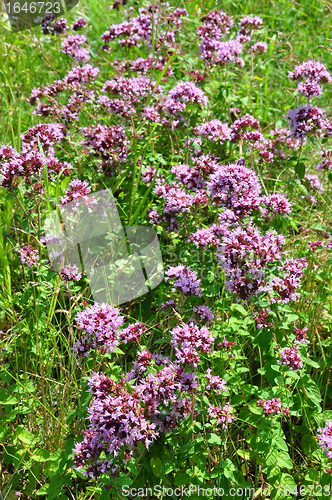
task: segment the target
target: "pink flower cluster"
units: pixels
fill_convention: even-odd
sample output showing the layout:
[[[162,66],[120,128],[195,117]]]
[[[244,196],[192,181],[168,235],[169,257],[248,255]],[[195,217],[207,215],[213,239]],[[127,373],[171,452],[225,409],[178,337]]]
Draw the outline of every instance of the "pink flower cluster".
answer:
[[[175,328],[171,332],[172,337],[171,344],[175,349],[175,354],[178,360],[182,364],[192,364],[195,368],[200,361],[199,352],[205,353],[210,352],[213,343],[213,339],[209,331],[206,326],[200,328],[193,323],[188,324],[184,324]]]
[[[308,98],[316,97],[322,94],[323,90],[320,83],[331,83],[331,75],[326,69],[325,65],[318,61],[313,60],[309,60],[299,65],[297,65],[293,71],[289,72],[289,78],[292,80],[301,81],[298,85],[298,91]]]
[[[124,323],[124,317],[120,315],[120,310],[117,308],[107,304],[96,305],[96,304],[80,312],[78,312],[76,316],[77,328],[85,333],[81,340],[75,343],[74,350],[77,354],[88,356],[93,348],[97,348],[102,352],[111,352],[119,345],[120,337],[119,327]]]
[[[92,155],[102,159],[102,167],[106,170],[108,166],[112,166],[119,162],[125,162],[127,159],[129,148],[129,144],[124,127],[120,125],[112,125],[109,127],[105,125],[97,124],[99,125],[84,127],[82,130],[84,139],[82,142],[82,146],[88,150]]]
[[[176,266],[171,266],[166,272],[167,278],[166,276],[165,281],[171,280],[175,280],[173,283],[173,292],[177,287],[183,294],[189,294],[193,295],[202,296],[202,292],[200,286],[201,280],[197,278],[197,273],[191,270],[188,266],[186,267],[183,265]]]
[[[264,414],[267,416],[275,414],[280,414],[282,411],[282,414],[286,417],[290,416],[289,415],[289,407],[286,407],[282,408],[282,404],[280,399],[278,398],[274,398],[270,400],[259,399],[256,403],[257,407],[262,407],[263,409]]]
[[[110,471],[112,467],[112,461],[99,458],[102,452],[115,457],[120,453],[125,451],[127,461],[138,442],[143,442],[147,449],[157,436],[156,425],[148,420],[144,415],[144,409],[137,394],[131,394],[127,392],[125,378],[117,383],[103,374],[94,373],[89,380],[90,391],[93,395],[92,404],[88,409],[90,425],[89,430],[85,432],[83,441],[76,444],[74,450],[74,460],[75,468],[89,478],[97,478],[102,474]]]
[[[232,407],[228,404],[222,406],[210,405],[208,411],[209,414],[211,418],[215,418],[225,431],[227,428],[227,424],[233,423],[232,422],[234,418],[235,417],[231,414],[232,410]]]
[[[331,421],[327,421],[324,427],[320,427],[318,428],[317,437],[319,441],[318,442],[319,446],[323,449],[326,455],[329,459],[332,459],[332,423]]]
[[[89,61],[90,55],[88,49],[81,47],[87,40],[85,35],[74,34],[76,35],[70,35],[62,41],[62,52],[72,57],[74,60],[83,62],[85,63]]]
[[[90,213],[92,210],[92,205],[96,203],[96,199],[87,195],[91,192],[91,188],[87,182],[88,181],[82,181],[78,179],[73,179],[69,184],[65,192],[65,195],[60,197],[62,207],[68,203],[73,202],[71,207],[73,212],[77,211],[77,210],[82,203],[83,203]]]
[[[280,357],[277,362],[282,365],[287,366],[289,370],[293,371],[297,371],[299,369],[303,367],[303,362],[302,362],[300,354],[296,345],[292,347],[286,347],[280,351]]]
[[[75,280],[75,281],[79,281],[81,278],[82,274],[78,272],[78,269],[76,265],[66,265],[61,268],[60,272],[60,276],[63,281],[67,282]]]
[[[180,82],[173,88],[169,91],[167,99],[165,105],[171,114],[175,114],[177,112],[181,112],[185,110],[188,103],[196,103],[202,105],[206,105],[208,100],[203,91],[192,82],[188,81],[184,82]]]
[[[209,367],[205,376],[207,380],[206,389],[207,390],[215,389],[214,390],[218,393],[216,394],[220,394],[223,392],[227,391],[227,385],[226,387],[227,382],[219,377],[220,376],[215,376],[211,375],[211,370]]]
[[[142,335],[146,329],[145,325],[139,322],[129,324],[128,327],[121,330],[120,335],[121,341],[124,343],[133,342],[140,343],[140,339]]]
[[[32,266],[36,266],[38,264],[39,254],[38,250],[32,247],[32,245],[26,245],[18,249],[18,251],[20,255],[20,260],[22,264],[27,264],[27,265],[30,269]]]

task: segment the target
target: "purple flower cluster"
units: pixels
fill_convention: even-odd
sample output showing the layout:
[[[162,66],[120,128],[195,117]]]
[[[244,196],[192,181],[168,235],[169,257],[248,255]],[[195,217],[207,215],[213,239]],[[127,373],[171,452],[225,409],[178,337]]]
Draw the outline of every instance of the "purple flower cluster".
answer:
[[[199,327],[193,323],[188,324],[184,324],[175,328],[171,332],[172,337],[171,344],[175,349],[175,354],[179,363],[193,365],[195,368],[200,361],[199,352],[205,353],[210,352],[213,343],[213,339],[209,331],[206,326]]]
[[[206,390],[210,390],[212,389],[216,391],[218,395],[219,394],[228,390],[227,385],[226,387],[227,382],[219,377],[220,376],[215,376],[211,375],[211,370],[209,367],[205,376],[207,380],[206,389]]]
[[[222,229],[227,227],[226,225],[220,226],[215,225],[208,228],[199,229],[190,235],[190,241],[194,243],[198,247],[206,247],[209,245],[216,247],[220,244],[220,240],[217,236],[221,234],[226,235],[226,229]]]
[[[174,286],[173,290],[174,292],[177,287],[183,294],[202,296],[202,292],[200,286],[201,280],[197,278],[197,273],[189,268],[189,266],[185,267],[184,265],[179,265],[177,266],[171,266],[166,272],[167,277],[165,279],[166,283],[169,280],[175,280],[172,285]]]
[[[323,185],[319,178],[316,174],[307,174],[304,176],[304,180],[309,184],[310,188],[320,194],[323,193],[324,190]]]
[[[102,89],[103,92],[121,96],[124,100],[130,100],[133,102],[138,102],[140,97],[144,97],[150,95],[152,92],[156,94],[162,94],[162,89],[160,85],[156,85],[156,81],[151,81],[150,78],[144,76],[127,78],[118,75],[115,79],[106,81]]]
[[[30,96],[28,100],[31,105],[37,104],[34,111],[37,115],[46,117],[51,116],[58,121],[71,122],[78,119],[79,113],[92,99],[94,94],[89,88],[99,73],[100,69],[89,65],[78,66],[69,71],[63,79],[54,81],[51,85],[47,87],[43,85],[37,88],[33,88]],[[65,91],[68,95],[66,104],[60,103],[60,98]]]
[[[60,276],[63,281],[67,282],[75,280],[75,281],[79,281],[81,278],[82,274],[78,272],[78,269],[76,265],[66,265],[61,268],[60,272]]]
[[[20,255],[20,260],[22,264],[26,264],[30,268],[39,264],[38,263],[39,254],[38,250],[33,248],[32,245],[26,245],[21,248],[17,249]]]
[[[281,400],[278,398],[274,398],[270,400],[267,400],[261,399],[256,402],[257,407],[262,407],[263,411],[266,416],[276,413],[276,414],[280,414],[281,412]]]
[[[182,164],[178,164],[180,165],[175,165],[171,167],[171,173],[175,174],[176,178],[184,185],[195,192],[198,189],[202,189],[204,186],[204,181],[202,173],[197,166],[192,167]]]
[[[227,123],[222,123],[219,119],[214,119],[203,123],[194,128],[193,131],[196,135],[205,137],[210,140],[217,141],[223,144],[226,140],[231,138],[231,130]]]
[[[68,176],[73,168],[69,163],[58,161],[55,155],[55,148],[56,144],[62,141],[65,137],[62,125],[51,123],[49,124],[39,124],[33,128],[29,129],[27,133],[21,136],[22,144],[21,153],[18,153],[12,146],[0,146],[0,185],[5,188],[12,190],[19,184],[20,177],[24,179],[25,183],[31,185],[37,192],[41,192],[42,188],[41,180],[46,164],[50,180],[54,179],[58,173]],[[40,152],[39,145],[41,146],[43,152]]]
[[[268,47],[267,43],[261,41],[256,43],[251,47],[250,51],[253,53],[264,53],[266,52]]]
[[[91,192],[91,188],[87,182],[88,181],[82,181],[78,179],[73,179],[69,184],[65,192],[65,195],[60,197],[62,207],[68,203],[73,202],[71,206],[72,211],[75,212],[79,207],[83,203],[90,213],[92,211],[92,205],[96,203],[96,199],[87,195]]]
[[[265,269],[268,264],[280,260],[282,255],[281,247],[285,242],[284,237],[278,234],[274,231],[269,231],[263,236],[256,227],[251,225],[244,228],[238,226],[234,229],[228,232],[222,239],[217,255],[219,262],[225,271],[225,285],[227,290],[231,293],[238,293],[240,300],[246,300],[251,296],[256,294],[264,290],[265,282]]]
[[[76,318],[77,326],[79,330],[84,331],[86,335],[79,341],[76,342],[74,349],[76,353],[85,356],[89,355],[90,351],[97,348],[103,352],[111,352],[119,345],[120,335],[119,327],[124,323],[124,317],[120,315],[120,311],[118,308],[105,304],[98,305],[96,304],[83,311],[77,313]]]
[[[101,38],[106,44],[116,39],[120,45],[130,47],[139,46],[140,40],[150,40],[152,35],[152,16],[154,16],[154,21],[155,25],[158,23],[156,13],[149,12],[146,8],[143,7],[139,9],[139,16],[133,17],[128,21],[125,21],[119,24],[111,25],[109,30],[105,32],[101,35]]]
[[[89,61],[89,56],[90,58],[89,51],[85,48],[81,47],[87,40],[85,35],[74,34],[76,35],[70,35],[62,41],[62,52],[70,56],[77,61],[81,61],[85,63]]]
[[[90,478],[98,478],[101,474],[112,470],[112,461],[99,458],[102,452],[115,457],[122,452],[123,458],[128,460],[138,443],[142,442],[147,449],[157,436],[156,424],[150,422],[145,416],[139,395],[127,392],[125,378],[116,383],[104,374],[94,373],[89,380],[90,391],[93,395],[91,406],[88,408],[90,428],[84,435],[84,440],[76,444],[74,450],[74,463],[77,470]]]
[[[203,91],[192,82],[187,81],[185,82],[180,82],[173,88],[169,91],[167,99],[165,103],[166,108],[173,114],[184,111],[186,108],[187,103],[196,103],[202,105],[206,105],[208,100]]]
[[[308,134],[316,134],[321,137],[326,137],[332,134],[332,124],[326,117],[325,110],[316,106],[311,106],[311,103],[296,109],[289,109],[286,116],[289,120],[292,131],[292,136],[296,138],[305,139]]]
[[[306,332],[309,330],[307,329],[309,328],[305,327],[301,329],[294,327],[294,332],[296,335],[296,340],[293,342],[296,344],[308,344],[311,342],[308,340],[308,336]]]
[[[282,413],[284,417],[289,417],[290,413],[290,408],[288,407],[284,407],[282,408],[281,400],[278,398],[274,398],[270,400],[259,399],[256,403],[257,407],[262,407],[263,409],[264,414],[267,416],[275,414],[279,414]]]
[[[204,305],[200,305],[202,306],[194,307],[193,309],[194,313],[198,316],[201,321],[212,322],[214,318],[214,314],[212,313],[211,309]]]
[[[44,34],[48,34],[52,35],[65,33],[67,31],[68,27],[64,18],[62,18],[55,20],[55,17],[53,13],[47,15],[42,19],[41,23],[41,27]]]
[[[273,322],[269,321],[270,315],[269,311],[260,310],[254,317],[254,318],[256,326],[257,329],[266,328],[270,329],[272,327],[272,323]]]
[[[232,407],[228,404],[222,406],[210,405],[208,411],[209,414],[211,418],[215,418],[225,431],[227,428],[227,424],[233,423],[232,422],[234,418],[235,417],[231,414],[232,410]]]
[[[211,175],[207,184],[207,188],[214,202],[226,208],[232,209],[237,215],[243,215],[254,209],[257,209],[259,205],[259,197],[261,190],[261,186],[257,176],[254,172],[238,162],[227,165],[221,165],[216,172]]]
[[[274,292],[275,296],[270,297],[271,303],[281,303],[288,304],[289,302],[297,300],[300,295],[301,279],[304,275],[303,269],[307,267],[308,264],[305,258],[298,259],[294,259],[287,259],[282,263],[281,270],[283,277],[274,276],[268,285],[267,285],[262,289],[269,293]]]
[[[146,329],[145,325],[139,322],[134,323],[130,324],[125,328],[120,332],[120,337],[122,342],[124,343],[133,342],[140,343],[140,339],[142,335]]]
[[[270,194],[266,196],[262,196],[260,199],[261,205],[259,208],[262,215],[266,220],[272,219],[276,214],[287,215],[291,213],[291,204],[285,195],[279,193],[274,194]]]
[[[297,65],[293,71],[289,72],[289,78],[292,80],[300,81],[297,90],[309,99],[313,97],[316,97],[322,94],[323,90],[320,83],[331,83],[331,75],[326,69],[325,65],[321,62],[312,60],[309,60],[299,65]]]
[[[260,29],[263,25],[263,21],[260,17],[256,16],[253,17],[247,16],[243,18],[242,18],[239,23],[240,28],[239,30],[239,34],[246,35],[250,33],[251,31]]]
[[[73,23],[71,27],[72,30],[77,31],[87,26],[87,21],[82,18],[77,18]]]
[[[220,40],[230,31],[234,24],[233,19],[222,11],[210,11],[210,12],[202,18],[203,25],[198,27],[197,32],[201,40],[199,51],[201,58],[206,65],[224,65],[227,63],[232,62],[240,67],[242,67],[246,64],[240,55],[242,54],[243,46],[241,42],[238,38],[225,41]]]
[[[102,168],[106,168],[114,165],[118,162],[126,162],[129,149],[129,144],[124,127],[120,125],[111,125],[110,127],[98,124],[99,125],[84,127],[82,130],[84,139],[82,142],[82,146],[88,150],[92,155],[102,159]]]
[[[332,423],[331,421],[327,421],[324,427],[320,427],[318,428],[317,437],[319,441],[318,442],[319,446],[322,448],[329,459],[332,459]]]
[[[301,368],[303,367],[303,362],[302,362],[300,354],[296,345],[292,347],[286,347],[280,351],[280,359],[278,359],[278,363],[288,367],[288,369],[292,371],[296,371]]]
[[[328,170],[332,168],[332,150],[329,150],[325,148],[324,148],[318,153],[322,158],[322,163],[316,165],[316,169],[319,170]]]

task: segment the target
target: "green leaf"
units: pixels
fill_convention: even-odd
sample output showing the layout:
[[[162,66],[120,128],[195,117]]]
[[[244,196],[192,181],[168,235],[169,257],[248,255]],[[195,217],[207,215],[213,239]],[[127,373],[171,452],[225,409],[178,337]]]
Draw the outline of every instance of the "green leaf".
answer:
[[[239,449],[238,451],[237,449],[237,454],[242,458],[246,460],[250,460],[250,454],[249,450],[243,450]]]
[[[132,483],[132,479],[127,475],[123,474],[119,476],[121,477],[116,478],[115,481],[116,485],[120,488],[125,485],[130,486]]]
[[[161,477],[162,471],[162,460],[161,462],[160,458],[151,458],[150,460],[150,464],[153,472],[158,478]]]
[[[208,433],[207,439],[206,437],[207,442],[211,444],[215,444],[219,445],[221,444],[221,440],[219,436],[217,434],[213,433],[209,434]]]
[[[317,448],[317,442],[315,438],[315,437],[310,434],[304,434],[301,439],[301,444],[304,451],[304,452],[309,453],[310,453],[313,451]]]
[[[114,352],[117,354],[125,354],[124,351],[123,352],[120,348],[116,347],[113,349],[113,353]]]
[[[318,387],[314,381],[306,374],[303,378],[304,387],[307,394],[310,399],[316,406],[320,408],[321,406],[321,396],[320,391]]]
[[[36,437],[27,430],[24,430],[22,427],[19,431],[18,429],[16,433],[17,438],[25,444],[30,445],[36,440]]]
[[[35,461],[38,462],[45,462],[50,459],[50,454],[48,450],[44,449],[39,449],[41,450],[38,450],[33,454],[31,458]]]
[[[320,365],[316,362],[313,360],[309,358],[306,358],[305,361],[307,364],[315,368],[320,368]]]
[[[295,171],[299,179],[303,179],[305,174],[305,164],[303,162],[299,162],[295,167]]]
[[[268,466],[274,465],[276,463],[278,455],[278,451],[276,447],[271,447],[265,456],[266,464]]]
[[[1,390],[0,393],[0,404],[5,405],[12,405],[17,404],[17,399],[9,394],[6,394],[5,391]]]
[[[186,473],[178,473],[174,480],[174,484],[178,486],[179,486],[183,485],[188,484],[189,480],[190,479],[188,474]]]
[[[280,468],[281,467],[292,469],[293,467],[293,463],[291,459],[291,458],[287,452],[279,452],[277,458],[277,462]]]
[[[296,484],[294,479],[291,475],[286,473],[282,473],[281,476],[281,485],[287,486],[289,487],[291,491],[296,487]]]
[[[242,316],[246,316],[248,315],[248,311],[240,304],[232,304],[231,309],[232,310],[236,310],[241,313]]]
[[[61,491],[65,481],[64,480],[63,478],[58,477],[58,475],[56,475],[51,478],[50,484],[48,486],[47,495],[47,499],[50,500],[58,500],[60,491]]]
[[[36,495],[39,496],[44,496],[48,495],[49,488],[49,484],[44,484],[38,491],[37,489]],[[50,497],[48,496],[49,499],[52,500],[56,497],[52,496],[54,497]]]

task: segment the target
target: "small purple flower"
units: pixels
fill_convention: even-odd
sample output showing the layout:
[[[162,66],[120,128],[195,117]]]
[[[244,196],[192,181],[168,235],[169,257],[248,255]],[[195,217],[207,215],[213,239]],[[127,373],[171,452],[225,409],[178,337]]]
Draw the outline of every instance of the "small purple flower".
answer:
[[[73,202],[73,211],[76,211],[82,202],[86,206],[89,212],[92,212],[91,206],[97,202],[95,198],[87,196],[91,192],[91,188],[86,181],[82,181],[78,179],[75,179],[70,182],[68,187],[65,192],[65,196],[60,197],[62,207],[68,203]]]
[[[267,51],[268,47],[267,43],[261,41],[256,43],[251,47],[250,51],[253,53],[264,53]]]
[[[33,248],[32,245],[26,245],[21,248],[17,249],[20,255],[20,260],[22,264],[27,264],[29,268],[38,264],[38,260],[39,254],[38,250]]]
[[[205,376],[207,380],[206,390],[210,390],[212,389],[216,390],[217,394],[221,394],[221,392],[225,392],[228,389],[226,385],[227,384],[226,380],[221,379],[219,376],[212,376],[211,373],[211,369],[209,368],[207,369],[207,373]]]
[[[168,97],[165,104],[166,108],[172,113],[179,111],[183,111],[186,107],[186,103],[197,103],[202,105],[206,105],[208,100],[203,91],[192,82],[190,80],[185,82],[180,82],[173,88],[169,92]]]
[[[238,163],[220,166],[217,171],[210,176],[210,180],[207,184],[207,188],[214,202],[231,210],[240,215],[248,213],[251,209],[257,209],[259,205],[259,197],[261,190],[261,186],[258,178],[255,172]]]
[[[188,324],[184,324],[175,328],[171,332],[172,337],[171,344],[175,349],[175,354],[178,360],[182,364],[192,364],[195,368],[200,361],[199,352],[205,353],[210,352],[213,343],[213,339],[209,331],[206,326],[200,328],[193,323]]]
[[[292,72],[289,72],[289,78],[292,80],[303,81],[298,84],[298,91],[304,95],[309,98],[318,96],[322,94],[322,88],[320,83],[331,83],[331,75],[326,69],[325,65],[321,62],[312,60],[308,60],[308,61],[296,66]]]
[[[71,27],[72,30],[76,31],[82,28],[87,26],[87,21],[82,18],[77,18],[73,23]]]
[[[79,354],[87,356],[92,349],[98,348],[103,352],[107,352],[111,353],[119,344],[120,336],[120,332],[119,328],[124,322],[125,318],[120,315],[120,310],[117,308],[107,304],[96,304],[76,314],[76,320],[78,329],[84,331],[87,335],[82,340],[77,342],[74,347],[74,350]]]
[[[290,371],[296,371],[304,366],[299,353],[296,345],[292,347],[286,347],[282,350],[280,352],[280,359],[277,360],[278,363],[288,367]]]
[[[260,405],[263,409],[264,414],[267,416],[273,414],[280,414],[281,412],[281,400],[278,398],[274,398],[270,400],[259,399],[256,404],[257,404],[258,408]]]
[[[191,270],[188,266],[179,265],[177,266],[171,266],[166,273],[167,275],[165,281],[176,279],[173,283],[174,287],[179,289],[183,293],[193,295],[202,296],[202,292],[200,286],[201,280],[197,278],[196,272]]]
[[[234,416],[230,413],[232,412],[232,408],[229,404],[225,404],[227,405],[221,406],[210,405],[208,411],[210,417],[215,418],[216,418],[219,424],[222,424],[222,427],[225,431],[227,428],[227,424],[232,423]]]
[[[141,337],[143,333],[146,329],[146,326],[141,323],[138,322],[130,324],[129,323],[128,327],[120,331],[120,337],[122,342],[126,344],[126,343],[131,342],[135,342],[139,343]]]
[[[309,330],[307,329],[309,328],[305,327],[301,329],[294,327],[294,332],[296,335],[296,339],[294,342],[294,344],[308,344],[311,342],[308,340],[308,336],[306,332]]]
[[[332,422],[328,420],[323,428],[319,427],[318,430],[317,435],[316,435],[319,440],[318,443],[321,448],[322,448],[329,459],[332,459]]]
[[[222,144],[227,140],[231,138],[231,131],[227,123],[223,123],[217,119],[213,119],[212,121],[205,122],[200,125],[196,126],[193,131],[196,135],[205,137],[210,140],[216,141]]]
[[[73,280],[78,281],[81,279],[82,274],[78,272],[78,268],[75,264],[73,265],[66,265],[61,268],[60,272],[60,276],[63,281],[68,282]]]
[[[193,309],[194,313],[199,316],[199,317],[201,321],[212,322],[214,318],[214,314],[212,313],[211,309],[204,305],[200,305],[202,306],[194,307]]]

